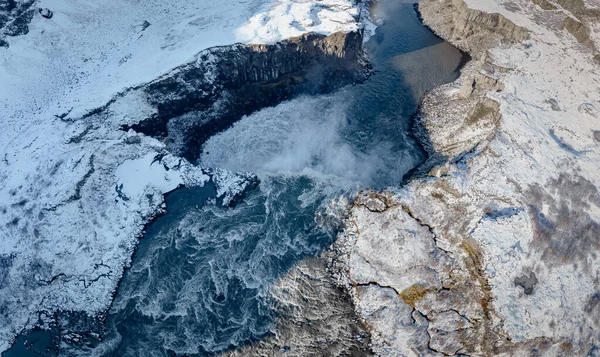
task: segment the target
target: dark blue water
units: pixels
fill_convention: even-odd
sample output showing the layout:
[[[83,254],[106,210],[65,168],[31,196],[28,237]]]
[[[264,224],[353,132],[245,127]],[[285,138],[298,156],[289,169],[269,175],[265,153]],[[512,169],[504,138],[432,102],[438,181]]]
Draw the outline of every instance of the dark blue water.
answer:
[[[34,329],[27,334],[19,336],[11,349],[2,354],[3,357],[38,357],[42,356],[47,357],[52,357],[57,356],[58,351],[55,345],[56,334],[49,331]]]
[[[103,356],[208,356],[264,337],[270,333],[274,316],[269,291],[274,281],[304,257],[317,254],[332,243],[338,230],[343,206],[359,189],[400,184],[407,173],[425,160],[426,155],[411,134],[411,118],[424,91],[436,85],[455,79],[462,56],[458,51],[435,36],[420,23],[411,3],[387,0],[372,6],[374,17],[384,22],[366,45],[376,73],[365,83],[345,88],[333,94],[316,97],[302,97],[261,111],[243,119],[228,130],[211,138],[205,145],[201,165],[258,173],[261,185],[249,192],[235,208],[223,208],[213,202],[214,188],[179,189],[167,197],[168,214],[160,218],[149,227],[122,281],[109,315],[102,342],[97,341],[85,346],[62,345],[62,355]]]

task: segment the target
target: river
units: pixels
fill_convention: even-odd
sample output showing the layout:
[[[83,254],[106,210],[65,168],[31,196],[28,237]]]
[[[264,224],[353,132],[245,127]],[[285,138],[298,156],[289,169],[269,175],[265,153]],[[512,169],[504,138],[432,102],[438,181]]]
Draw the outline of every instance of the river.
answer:
[[[62,355],[101,356],[209,356],[236,346],[258,340],[269,334],[274,317],[268,287],[296,263],[327,248],[334,240],[340,226],[343,206],[362,188],[382,188],[403,183],[412,169],[423,163],[427,155],[412,134],[413,126],[412,117],[425,90],[455,79],[463,57],[459,51],[433,34],[420,21],[411,2],[383,0],[371,6],[374,20],[381,24],[365,46],[375,72],[365,83],[347,87],[327,95],[299,97],[245,117],[225,131],[213,136],[204,145],[199,164],[205,167],[220,167],[240,172],[255,172],[260,180],[259,186],[249,191],[235,207],[225,208],[214,202],[214,186],[178,189],[166,197],[168,212],[149,226],[134,256],[132,266],[126,271],[110,310],[102,340],[81,344],[62,343]],[[27,356],[17,345],[3,356]]]

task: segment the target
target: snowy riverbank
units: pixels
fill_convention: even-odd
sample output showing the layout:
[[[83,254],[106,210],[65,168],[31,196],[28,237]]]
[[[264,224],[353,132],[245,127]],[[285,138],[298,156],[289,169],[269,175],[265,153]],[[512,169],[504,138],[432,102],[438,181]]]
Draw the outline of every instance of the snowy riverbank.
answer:
[[[383,355],[431,355],[580,356],[596,354],[599,336],[600,212],[600,134],[600,76],[597,50],[598,11],[592,1],[571,2],[559,1],[426,0],[419,6],[425,23],[446,40],[469,52],[473,58],[456,82],[436,88],[425,98],[420,118],[436,151],[448,158],[447,163],[433,169],[428,177],[417,179],[398,191],[366,192],[357,200],[336,248],[344,252],[338,262],[341,283],[346,284],[353,295],[356,308],[374,334],[376,350]]]

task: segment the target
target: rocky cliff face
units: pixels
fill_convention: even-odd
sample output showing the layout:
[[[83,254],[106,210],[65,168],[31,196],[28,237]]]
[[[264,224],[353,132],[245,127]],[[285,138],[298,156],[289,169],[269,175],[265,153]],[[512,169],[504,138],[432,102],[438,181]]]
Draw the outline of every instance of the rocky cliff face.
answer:
[[[427,25],[431,27],[442,37],[453,43],[457,47],[468,52],[474,57],[485,53],[485,49],[494,47],[502,43],[515,43],[529,38],[529,30],[515,24],[499,13],[489,13],[471,8],[462,0],[454,0],[435,3],[425,2],[419,5],[419,10]]]
[[[419,116],[435,152],[446,158],[424,177],[413,180],[405,188],[363,193],[354,203],[345,230],[332,250],[334,269],[353,297],[356,310],[373,333],[374,348],[380,355],[405,356],[592,356],[598,354],[600,310],[598,306],[600,263],[598,252],[600,207],[599,194],[600,146],[595,135],[598,131],[600,78],[594,58],[597,45],[589,46],[562,25],[575,14],[560,2],[469,0],[425,0],[419,6],[425,23],[440,35],[471,54],[473,60],[464,67],[460,78],[454,83],[436,88],[425,97]]]
[[[362,52],[363,30],[352,32],[339,32],[326,36],[312,33],[271,45],[235,45],[208,49],[200,53],[195,62],[182,66],[150,83],[125,91],[104,107],[89,114],[105,116],[110,120],[112,108],[121,107],[121,103],[136,98],[147,110],[132,114],[122,129],[135,131],[163,139],[175,153],[192,160],[196,158],[204,141],[215,133],[226,128],[241,117],[266,106],[270,106],[301,93],[311,94],[328,92],[345,85],[364,80],[369,72]]]
[[[568,11],[568,16],[564,19],[563,26],[570,33],[581,43],[593,50],[596,51],[596,46],[592,37],[592,32],[597,32],[597,27],[600,20],[600,9],[597,5],[592,3],[588,4],[583,0],[557,0],[555,5],[551,5],[556,9],[562,9]],[[597,62],[600,56],[596,54]]]

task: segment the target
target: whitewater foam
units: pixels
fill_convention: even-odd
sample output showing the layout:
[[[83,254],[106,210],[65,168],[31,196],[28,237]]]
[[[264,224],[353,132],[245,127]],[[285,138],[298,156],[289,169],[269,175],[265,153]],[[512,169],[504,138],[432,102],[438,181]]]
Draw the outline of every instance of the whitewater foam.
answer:
[[[253,171],[260,175],[277,174],[300,174],[327,180],[337,180],[336,186],[349,187],[361,187],[378,186],[389,178],[391,170],[399,179],[419,161],[409,152],[395,152],[392,143],[383,141],[374,146],[361,150],[358,144],[362,135],[351,118],[347,113],[350,109],[348,104],[355,94],[353,90],[346,89],[330,95],[318,97],[301,97],[261,111],[245,117],[228,130],[212,137],[205,143],[200,161],[204,166],[224,167],[233,171]],[[397,183],[392,178],[390,184]]]

